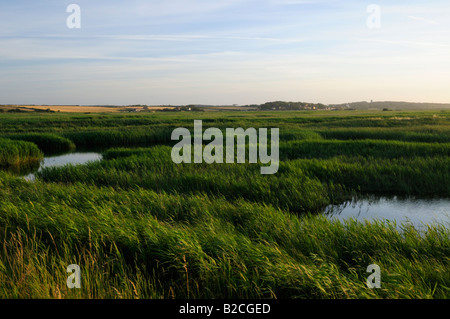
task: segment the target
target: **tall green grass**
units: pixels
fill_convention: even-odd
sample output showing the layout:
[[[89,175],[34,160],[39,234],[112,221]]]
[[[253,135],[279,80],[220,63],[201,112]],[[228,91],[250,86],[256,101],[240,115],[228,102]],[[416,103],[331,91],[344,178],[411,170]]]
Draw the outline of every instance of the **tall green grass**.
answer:
[[[0,138],[0,167],[5,167],[16,166],[20,165],[27,164],[41,160],[43,156],[42,152],[39,149],[35,144],[29,142],[19,141],[15,141],[8,139]]]
[[[376,140],[394,140],[410,142],[441,143],[450,143],[450,128],[447,126],[440,126],[422,125],[424,126],[410,127],[406,129],[403,127],[392,129],[394,128],[360,128],[354,129],[342,128],[338,128],[323,130],[319,130],[316,132],[326,139],[353,140],[369,139]]]
[[[211,196],[223,196],[230,199],[243,198],[247,200],[269,204],[294,212],[300,213],[321,211],[326,205],[347,199],[353,192],[426,196],[450,196],[449,179],[449,157],[444,155],[450,151],[446,144],[435,144],[388,141],[308,141],[283,143],[280,149],[282,156],[293,157],[293,160],[282,160],[277,174],[266,176],[260,174],[261,164],[173,164],[170,154],[172,149],[168,146],[158,146],[149,148],[121,149],[111,149],[103,153],[103,161],[80,167],[75,166],[47,168],[37,174],[45,182],[74,183],[80,182],[92,185],[111,186],[117,188],[132,188],[137,186],[158,191],[173,193],[205,193]],[[307,158],[301,159],[294,159],[302,156]]]
[[[240,200],[214,199],[204,195],[171,195],[142,189],[120,190],[81,185],[65,186],[43,183],[23,184],[4,177],[1,181],[4,191],[1,195],[2,201],[0,220],[3,246],[0,252],[0,292],[4,298],[34,298],[38,297],[63,298],[325,298],[447,298],[450,279],[447,271],[450,259],[448,229],[433,227],[424,235],[419,235],[412,227],[400,231],[393,225],[379,223],[363,224],[350,221],[343,223],[329,220],[320,216],[299,217],[272,207]],[[71,263],[80,264],[82,271],[82,289],[71,291],[65,285],[68,274],[64,270]],[[369,289],[365,286],[367,265],[377,263],[382,269],[382,289]]]
[[[231,200],[240,198],[272,205],[300,213],[321,211],[329,202],[327,187],[314,178],[309,177],[298,171],[283,175],[265,176],[260,174],[260,167],[255,165],[229,164],[218,164],[210,166],[198,164],[185,164],[177,166],[171,160],[158,162],[148,158],[130,158],[94,163],[84,167],[72,166],[47,168],[37,173],[38,177],[47,182],[70,183],[80,182],[91,185],[111,186],[115,188],[133,188],[137,186],[148,189],[172,193],[207,194],[213,196],[221,196]]]
[[[450,157],[437,156],[435,157],[417,157],[407,158],[385,159],[357,157],[351,158],[336,157],[329,159],[306,159],[293,161],[285,164],[287,170],[301,170],[307,174],[310,178],[316,178],[322,182],[343,185],[348,189],[352,189],[358,192],[366,194],[403,195],[410,195],[428,197],[434,197],[439,196],[447,198],[450,197],[450,169]]]
[[[324,140],[314,141],[306,140],[304,141],[293,141],[280,144],[280,158],[285,161],[290,159],[305,158],[321,158],[325,159],[340,156],[380,158],[392,159],[397,158],[430,157],[439,156],[450,156],[450,143],[426,143],[397,141],[375,140],[354,140],[350,141],[332,140]]]
[[[63,136],[71,140],[79,147],[98,147],[129,146],[134,146],[160,144],[164,144],[171,143],[171,133],[173,129],[164,129],[164,128],[156,130],[149,127],[144,129],[140,128],[136,129],[120,129],[84,131],[80,131],[63,133]]]
[[[21,134],[12,134],[4,135],[9,139],[26,141],[31,142],[37,145],[39,149],[46,153],[57,153],[70,151],[75,149],[75,144],[70,140],[61,136],[55,134],[45,133],[23,133]]]
[[[116,147],[104,151],[102,161],[86,165],[49,168],[40,171],[35,182],[29,182],[0,171],[0,298],[450,298],[450,234],[447,225],[431,226],[423,234],[412,227],[385,222],[332,221],[319,214],[324,206],[361,193],[413,194],[419,196],[450,196],[449,175],[449,113],[415,112],[276,112],[209,113],[200,114],[57,114],[31,115],[5,114],[0,117],[0,136],[42,137],[67,146],[69,140],[78,147]],[[203,119],[205,127],[279,127],[281,163],[277,175],[260,175],[260,164],[174,164],[171,159],[170,134],[174,127],[192,128],[194,119]],[[23,159],[33,152],[41,153],[34,143],[0,138],[0,157],[6,162],[20,152]],[[81,266],[81,289],[69,290],[66,285],[67,266],[74,263]],[[381,289],[370,289],[366,287],[367,267],[372,263],[381,267]]]

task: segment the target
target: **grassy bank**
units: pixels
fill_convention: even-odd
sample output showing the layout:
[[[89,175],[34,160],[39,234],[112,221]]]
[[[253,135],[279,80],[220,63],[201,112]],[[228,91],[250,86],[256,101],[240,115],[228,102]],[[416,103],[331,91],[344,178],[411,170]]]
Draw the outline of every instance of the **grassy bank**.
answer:
[[[32,143],[21,141],[15,141],[8,139],[0,138],[0,167],[7,167],[5,168],[16,166],[29,164],[35,162],[37,162],[42,159],[43,155],[42,153],[36,145]]]
[[[26,141],[31,142],[37,145],[40,150],[46,153],[56,153],[67,152],[75,149],[76,147],[73,141],[58,135],[49,133],[22,133],[20,134],[8,134],[4,136],[10,139],[15,140]]]
[[[442,298],[448,296],[449,234],[447,229],[431,228],[423,238],[412,228],[399,231],[394,227],[381,224],[360,224],[351,221],[344,223],[332,222],[320,216],[299,217],[275,208],[241,200],[213,199],[207,196],[171,195],[142,189],[126,190],[79,185],[69,186],[41,183],[24,185],[7,179],[2,179],[2,200],[9,203],[2,207],[0,221],[3,246],[0,254],[1,270],[0,290],[3,298],[121,298],[270,298]],[[367,265],[377,263],[383,270],[383,289],[368,289],[365,285]],[[82,289],[71,291],[65,284],[67,278],[66,267],[73,263],[79,264],[82,269]]]

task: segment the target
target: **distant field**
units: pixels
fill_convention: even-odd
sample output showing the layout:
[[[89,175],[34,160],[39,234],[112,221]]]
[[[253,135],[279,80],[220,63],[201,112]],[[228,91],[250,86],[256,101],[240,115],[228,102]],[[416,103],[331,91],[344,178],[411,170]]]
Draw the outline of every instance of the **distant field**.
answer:
[[[0,106],[0,108],[6,110],[15,109],[19,109],[23,111],[45,110],[49,110],[55,112],[80,113],[87,113],[85,112],[94,113],[101,113],[105,112],[109,113],[122,112],[127,110],[130,111],[136,110],[137,111],[143,110],[143,107],[137,107],[105,106],[85,106],[63,105],[20,105],[16,106]],[[149,106],[147,110],[152,110],[173,109],[173,107],[164,107],[154,106],[156,107]]]
[[[113,107],[89,106],[64,106],[60,105],[56,106],[50,106],[42,105],[44,106],[38,105],[40,106],[23,106],[27,108],[38,109],[44,110],[49,109],[52,111],[68,112],[72,113],[87,112],[119,112],[121,108]]]
[[[205,111],[256,111],[257,109],[256,107],[252,107],[236,106],[222,106],[212,107],[208,106],[210,107],[198,107],[201,109]]]

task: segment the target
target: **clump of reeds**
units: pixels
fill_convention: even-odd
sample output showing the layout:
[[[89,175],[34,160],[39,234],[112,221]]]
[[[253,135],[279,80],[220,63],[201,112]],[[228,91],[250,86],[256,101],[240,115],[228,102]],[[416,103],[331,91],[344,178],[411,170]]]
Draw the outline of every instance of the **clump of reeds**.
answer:
[[[0,167],[19,166],[17,165],[27,164],[41,160],[43,156],[43,154],[35,144],[33,143],[22,141],[15,141],[8,139],[0,138]]]

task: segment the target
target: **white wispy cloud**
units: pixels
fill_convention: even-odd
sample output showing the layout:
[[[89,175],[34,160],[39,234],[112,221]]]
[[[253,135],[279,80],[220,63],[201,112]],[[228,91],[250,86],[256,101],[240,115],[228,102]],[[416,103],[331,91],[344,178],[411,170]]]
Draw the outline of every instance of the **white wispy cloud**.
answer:
[[[433,20],[420,17],[409,15],[408,18],[410,18],[410,19],[418,21],[423,22],[430,24],[436,25],[438,24],[437,22]]]
[[[207,35],[195,34],[150,34],[148,35],[142,34],[140,35],[112,35],[94,36],[100,38],[137,41],[184,41],[207,40],[219,40],[223,39],[228,40],[260,41],[279,42],[302,42],[305,40],[298,38],[281,38],[269,37],[247,36],[237,36],[217,35],[211,34]]]
[[[60,97],[69,103],[160,103],[219,102],[242,103],[262,102],[273,99],[305,100],[326,102],[347,101],[361,98],[388,99],[384,94],[389,91],[396,96],[406,96],[436,93],[436,99],[450,99],[447,85],[450,81],[450,41],[447,2],[436,0],[432,4],[386,3],[382,5],[383,25],[381,29],[371,30],[366,27],[366,5],[356,0],[341,1],[333,0],[164,0],[94,1],[78,0],[82,8],[82,28],[78,30],[67,30],[65,6],[55,1],[33,2],[32,8],[6,1],[0,3],[0,98],[8,97],[10,102],[21,102],[14,99],[26,97],[34,104],[33,97],[41,97],[44,104],[48,95],[53,97],[52,103],[58,103]],[[381,97],[371,96],[377,91]]]
[[[336,1],[334,0],[271,0],[270,2],[275,5],[298,5],[309,4],[313,4],[330,3]]]
[[[433,42],[422,41],[404,40],[397,40],[379,39],[363,38],[359,38],[358,41],[371,42],[383,44],[396,45],[405,46],[426,47],[446,48],[450,48],[450,44]]]

